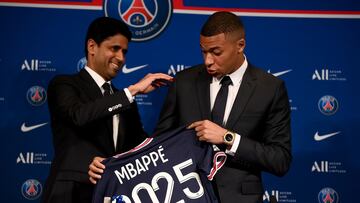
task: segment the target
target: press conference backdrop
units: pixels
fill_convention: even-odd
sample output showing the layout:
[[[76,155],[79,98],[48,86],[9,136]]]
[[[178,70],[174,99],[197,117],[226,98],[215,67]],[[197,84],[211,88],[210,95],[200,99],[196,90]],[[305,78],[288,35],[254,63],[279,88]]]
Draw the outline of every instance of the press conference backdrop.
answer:
[[[105,15],[124,20],[130,25],[134,35],[125,66],[114,82],[118,87],[125,87],[137,81],[150,72],[161,72],[173,75],[180,71],[203,61],[199,46],[199,32],[202,24],[211,13],[217,10],[228,10],[242,16],[246,27],[246,45],[245,54],[250,63],[262,68],[285,81],[288,89],[292,113],[293,163],[288,174],[281,178],[265,173],[263,177],[265,183],[264,202],[269,202],[269,195],[275,195],[279,202],[305,202],[348,203],[358,201],[359,161],[358,153],[359,133],[359,111],[360,27],[360,2],[355,0],[312,1],[304,0],[289,1],[245,0],[240,1],[228,0],[217,1],[187,0],[170,1],[164,0],[138,0],[130,1],[122,0],[34,1],[16,0],[4,1],[0,0],[0,91],[1,177],[0,202],[39,202],[53,155],[52,142],[46,91],[49,80],[56,74],[75,73],[84,66],[84,39],[87,27],[94,18]],[[167,89],[163,88],[148,95],[136,96],[145,130],[151,133],[156,123]]]

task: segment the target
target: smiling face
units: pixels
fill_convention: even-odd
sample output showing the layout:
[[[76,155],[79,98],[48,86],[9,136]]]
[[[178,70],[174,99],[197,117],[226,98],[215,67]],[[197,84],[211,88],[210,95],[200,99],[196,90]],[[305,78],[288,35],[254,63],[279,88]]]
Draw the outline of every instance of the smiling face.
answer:
[[[211,36],[206,36],[200,35],[200,46],[202,51],[204,62],[206,66],[207,71],[211,76],[220,78],[225,75],[233,72],[240,67],[244,60],[243,52],[245,45],[245,39],[237,37],[232,33],[228,33],[226,34],[223,33]]]
[[[125,61],[125,56],[127,52],[128,48],[128,39],[124,36],[120,34],[116,34],[107,38],[98,45],[93,39],[89,39],[87,43],[88,55],[88,63],[87,65],[101,76],[107,81],[113,79],[121,69]]]

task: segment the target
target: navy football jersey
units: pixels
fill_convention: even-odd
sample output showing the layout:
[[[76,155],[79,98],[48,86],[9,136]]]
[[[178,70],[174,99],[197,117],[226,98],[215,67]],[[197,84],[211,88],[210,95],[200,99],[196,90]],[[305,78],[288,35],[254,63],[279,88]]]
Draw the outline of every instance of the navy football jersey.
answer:
[[[93,200],[94,203],[116,203],[120,202],[131,203],[143,202],[166,203],[174,202],[178,203],[191,202],[201,203],[214,202],[218,202],[211,183],[216,171],[222,167],[226,160],[226,155],[223,151],[215,152],[211,144],[198,141],[195,130],[186,130],[184,127],[179,129],[166,133],[154,138],[148,138],[138,146],[127,152],[114,156],[103,161],[106,167],[101,179],[97,183],[94,193]]]

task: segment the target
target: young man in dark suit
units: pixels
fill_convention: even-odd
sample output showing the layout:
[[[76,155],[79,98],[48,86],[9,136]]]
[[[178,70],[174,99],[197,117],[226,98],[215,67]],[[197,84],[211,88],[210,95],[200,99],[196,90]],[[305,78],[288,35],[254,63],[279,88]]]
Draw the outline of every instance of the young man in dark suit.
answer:
[[[262,202],[263,190],[261,172],[265,171],[278,176],[283,176],[288,170],[292,159],[291,148],[290,113],[289,101],[285,85],[283,81],[255,67],[248,62],[244,54],[245,42],[245,32],[243,24],[239,17],[229,12],[217,12],[210,16],[202,28],[200,38],[200,45],[205,63],[185,70],[177,74],[175,82],[170,86],[155,133],[160,133],[184,125],[196,130],[199,140],[211,143],[224,150],[229,155],[226,164],[218,172],[215,177],[216,182],[214,186],[222,203],[231,203],[235,202],[248,203],[255,203]]]
[[[258,203],[262,202],[263,189],[261,173],[265,171],[278,176],[284,176],[289,169],[292,158],[291,151],[290,108],[286,87],[283,81],[255,67],[248,62],[244,54],[245,42],[245,32],[243,24],[239,17],[229,12],[216,12],[210,16],[203,26],[200,35],[200,44],[205,64],[198,65],[177,73],[175,81],[170,87],[160,115],[159,121],[154,134],[161,134],[166,131],[185,125],[196,131],[199,140],[211,143],[228,154],[228,158],[225,165],[216,173],[214,187],[221,203]],[[90,174],[95,180],[101,176],[95,174],[100,171],[90,167],[95,172]],[[92,166],[96,165],[93,161]]]
[[[94,20],[89,26],[85,43],[85,52],[87,59],[87,66],[75,75],[65,75],[57,76],[51,80],[48,89],[48,102],[51,118],[51,123],[53,136],[54,156],[49,176],[46,183],[42,201],[52,203],[91,202],[94,185],[90,183],[88,175],[89,164],[94,160],[103,160],[99,157],[109,157],[132,148],[141,143],[146,136],[142,126],[136,103],[132,97],[139,93],[147,93],[162,85],[157,79],[172,81],[171,77],[162,73],[149,74],[137,83],[122,90],[116,89],[111,83],[123,66],[131,37],[131,33],[126,24],[116,19],[105,17],[101,17]]]

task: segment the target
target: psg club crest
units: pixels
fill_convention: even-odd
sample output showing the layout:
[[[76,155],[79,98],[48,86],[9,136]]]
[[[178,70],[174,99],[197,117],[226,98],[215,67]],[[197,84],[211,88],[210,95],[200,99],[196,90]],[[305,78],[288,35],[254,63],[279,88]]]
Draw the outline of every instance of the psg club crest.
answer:
[[[39,106],[45,103],[47,97],[46,92],[46,91],[43,87],[39,86],[33,86],[29,88],[26,94],[26,97],[29,103],[34,106]]]
[[[330,188],[324,188],[319,192],[318,197],[318,199],[319,203],[337,203],[339,202],[339,198],[338,194],[334,189]]]
[[[331,115],[335,114],[338,109],[339,105],[337,99],[334,97],[330,95],[326,95],[322,97],[321,97],[319,101],[318,102],[318,107],[321,113],[323,113],[325,115]]]
[[[33,179],[29,179],[24,182],[21,188],[22,195],[27,199],[30,200],[34,200],[40,197],[40,196],[42,192],[42,187],[41,183],[37,180]]]
[[[104,0],[104,8],[105,16],[107,16],[119,19],[125,22],[129,27],[132,33],[132,41],[143,41],[151,39],[157,36],[164,30],[168,23],[170,19],[172,12],[172,4],[171,0],[109,0]]]

